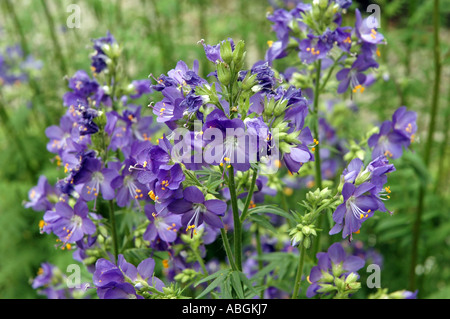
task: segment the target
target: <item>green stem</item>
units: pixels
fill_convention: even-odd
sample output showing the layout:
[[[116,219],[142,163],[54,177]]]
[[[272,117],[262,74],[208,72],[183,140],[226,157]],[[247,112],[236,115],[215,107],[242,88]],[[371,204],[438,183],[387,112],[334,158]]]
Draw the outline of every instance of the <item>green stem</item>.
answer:
[[[317,140],[319,139],[318,133],[319,125],[318,107],[319,103],[320,87],[321,62],[321,60],[318,60],[316,74],[316,80],[314,93],[314,97],[313,112],[315,120],[314,131],[314,135]],[[319,189],[323,188],[322,187],[321,165],[320,152],[320,146],[318,143],[315,147],[314,155],[315,157],[315,174],[316,184]]]
[[[439,148],[439,154],[438,171],[436,180],[434,188],[434,193],[439,193],[439,188],[445,175],[444,172],[444,164],[447,158],[446,153],[449,143],[450,128],[449,124],[450,120],[450,89],[449,87],[447,101],[448,103],[446,112],[446,116],[444,116],[444,123],[443,125],[444,137],[440,147]]]
[[[206,277],[208,276],[208,272],[206,268],[205,264],[202,257],[201,256],[198,250],[198,249],[191,248],[194,254],[202,269],[203,273],[205,276]]]
[[[297,299],[301,281],[301,277],[302,278],[305,253],[306,250],[303,244],[302,243],[300,250],[299,261],[296,275],[294,288],[292,296],[291,300],[292,299]]]
[[[228,169],[229,179],[229,186],[232,208],[234,224],[234,253],[236,265],[238,270],[242,271],[242,238],[241,225],[237,201],[236,189],[235,184],[234,169],[232,165],[229,165]]]
[[[315,121],[313,130],[314,132],[314,137],[319,141],[319,135],[318,131],[319,127],[319,118],[318,113],[320,89],[321,60],[318,60],[316,68],[316,80],[315,84],[313,108],[313,113]],[[315,179],[317,187],[320,189],[322,188],[321,162],[320,153],[320,142],[315,147],[315,153],[314,151],[315,161]],[[314,243],[314,257],[320,248],[320,240],[321,237],[320,234]],[[322,228],[323,219],[323,215],[319,215],[317,222],[317,227]]]
[[[439,0],[434,0],[433,19],[434,31],[433,35],[434,43],[434,55],[435,75],[430,115],[430,121],[428,129],[427,141],[425,145],[424,163],[427,168],[429,168],[430,160],[436,121],[436,117],[438,109],[441,69],[441,58],[439,36],[439,27],[440,23],[439,18]],[[411,291],[415,291],[416,283],[415,268],[416,268],[418,256],[418,244],[420,236],[420,228],[422,221],[422,217],[427,189],[426,183],[425,182],[421,184],[419,191],[418,206],[416,213],[416,218],[413,227],[413,233],[412,248],[410,268],[409,287]]]
[[[256,241],[256,247],[258,259],[258,270],[260,271],[263,269],[263,265],[262,256],[263,255],[262,246],[260,235],[259,227],[260,226],[256,225],[255,237]],[[264,295],[264,290],[262,290],[260,294],[260,298],[263,299]],[[264,278],[262,278],[261,280],[261,284],[263,287],[264,282]]]
[[[337,65],[339,61],[346,53],[344,51],[334,62],[334,63],[329,70],[329,71],[326,77],[322,82],[322,85],[320,87],[320,91],[323,91],[325,87],[333,72],[333,71]]]
[[[51,38],[53,43],[56,59],[58,60],[60,68],[61,74],[66,75],[67,73],[67,69],[64,57],[63,58],[61,47],[56,35],[55,30],[53,18],[49,10],[47,5],[46,0],[41,0],[42,5],[44,10],[50,33]]]
[[[113,243],[113,251],[116,263],[118,259],[118,239],[116,229],[116,222],[114,204],[114,200],[110,200],[112,201],[109,201],[109,217],[111,225],[111,231]]]
[[[238,270],[235,262],[234,259],[231,248],[226,231],[224,228],[221,228],[221,235],[225,250],[227,256],[229,260],[230,265],[233,271],[234,270]]]
[[[240,222],[243,223],[247,216],[247,212],[248,212],[251,200],[253,195],[257,177],[258,170],[254,168],[253,173],[250,188],[249,188],[247,197],[245,202],[243,211],[240,218]]]

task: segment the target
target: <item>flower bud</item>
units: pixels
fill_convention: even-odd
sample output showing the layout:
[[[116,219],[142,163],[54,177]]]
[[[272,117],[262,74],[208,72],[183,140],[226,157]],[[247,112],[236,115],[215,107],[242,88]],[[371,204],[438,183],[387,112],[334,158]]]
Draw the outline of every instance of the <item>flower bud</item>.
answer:
[[[318,290],[318,292],[323,293],[330,293],[334,291],[336,291],[336,287],[332,286],[334,285],[328,284],[320,284],[321,289],[320,287]]]
[[[219,80],[222,84],[226,86],[230,84],[231,76],[231,72],[228,66],[227,66],[223,63],[218,63],[217,66],[217,75]]]
[[[242,89],[246,91],[252,89],[252,88],[257,82],[256,80],[257,74],[250,74],[250,72],[248,72],[246,77],[244,79],[242,83]]]
[[[309,249],[311,245],[311,241],[310,237],[305,237],[303,243],[303,245],[305,249]]]
[[[289,100],[282,99],[284,100],[279,101],[276,105],[274,109],[274,115],[277,117],[284,113],[286,109],[288,101]]]
[[[232,62],[233,58],[233,54],[232,50],[231,43],[229,40],[225,40],[220,46],[220,55],[222,59],[225,63],[229,65]]]
[[[237,71],[241,69],[242,68],[245,56],[245,45],[244,41],[240,40],[236,45],[234,50],[233,53],[233,62],[235,63],[235,67],[237,70]]]

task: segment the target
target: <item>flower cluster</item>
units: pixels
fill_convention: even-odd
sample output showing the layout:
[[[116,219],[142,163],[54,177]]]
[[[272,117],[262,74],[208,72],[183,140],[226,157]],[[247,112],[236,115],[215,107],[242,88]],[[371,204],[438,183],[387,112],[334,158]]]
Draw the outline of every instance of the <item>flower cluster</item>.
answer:
[[[117,265],[107,260],[102,258],[97,261],[95,267],[95,271],[93,275],[93,281],[97,289],[98,296],[102,299],[144,299],[144,297],[136,293],[137,290],[143,293],[151,294],[152,290],[163,291],[164,283],[158,278],[154,276],[154,272],[155,262],[151,257],[144,260],[136,267],[132,264],[126,261],[123,255],[119,255]]]
[[[362,258],[351,255],[347,255],[344,249],[340,243],[334,243],[329,247],[327,252],[321,252],[317,254],[318,264],[312,268],[307,280],[311,283],[306,292],[307,297],[311,298],[317,294],[328,297],[341,298],[346,298],[358,290],[361,284],[357,281],[359,278],[357,271],[363,267],[365,262]]]
[[[381,54],[377,46],[386,42],[383,35],[378,31],[380,22],[372,17],[363,19],[359,10],[355,10],[355,26],[342,26],[343,16],[353,1],[313,1],[312,4],[299,3],[293,8],[289,10],[279,8],[267,17],[273,24],[272,29],[276,33],[277,41],[268,41],[269,47],[266,54],[266,60],[273,64],[275,60],[283,59],[295,53],[302,62],[303,69],[294,69],[290,68],[286,70],[286,78],[298,79],[301,87],[311,86],[310,77],[305,76],[308,71],[307,65],[320,61],[322,70],[332,69],[339,64],[341,68],[335,76],[338,82],[337,93],[342,94],[351,88],[352,93],[363,92],[365,88],[373,82],[372,76],[367,76],[367,71],[378,68],[378,63],[375,59]]]
[[[268,16],[278,41],[270,42],[264,59],[245,68],[245,43],[230,38],[214,45],[198,41],[215,70],[205,77],[200,74],[198,60],[189,65],[181,60],[164,75],[129,81],[121,72],[121,47],[111,33],[92,41],[91,72],[79,70],[67,80],[68,90],[63,96],[62,103],[66,110],[59,123],[46,128],[47,148],[60,171],[59,179],[52,185],[44,175],[29,192],[25,207],[45,213],[39,226],[42,233],[56,235],[59,249],[73,250],[73,258],[88,268],[99,299],[122,299],[184,298],[183,291],[210,284],[199,295],[214,294],[217,287],[224,296],[287,298],[284,284],[278,285],[277,280],[285,280],[296,267],[293,298],[299,293],[306,249],[319,251],[323,228],[322,214],[329,210],[335,223],[327,235],[341,234],[349,240],[376,211],[389,212],[384,203],[392,193],[387,183],[388,175],[396,170],[390,160],[401,156],[404,148],[409,147],[417,130],[416,113],[400,107],[389,121],[383,122],[377,133],[374,127],[358,145],[345,141],[319,110],[319,96],[326,91],[329,79],[335,74],[334,93],[361,93],[374,81],[367,71],[377,68],[378,45],[386,43],[376,21],[362,18],[358,9],[353,27],[342,25],[342,16],[352,4],[350,0],[316,0],[309,4],[299,3],[289,10],[278,9]],[[347,254],[341,243],[334,243],[325,252],[317,253],[317,265],[311,269],[306,297],[350,298],[360,287],[358,272],[365,264],[364,258]],[[305,212],[290,211],[285,195],[292,195],[298,185],[313,188],[299,204]],[[229,269],[223,269],[218,258],[207,258],[206,250],[220,235]],[[35,279],[34,288],[48,286],[54,268],[45,263],[44,271]],[[293,53],[298,67],[279,73],[273,66]],[[256,236],[256,245],[243,246],[243,230]],[[265,205],[267,197],[282,197],[283,205]],[[369,258],[358,244],[355,254]],[[233,250],[228,240],[228,231],[233,231]],[[261,281],[267,283],[266,290],[258,292]],[[372,154],[366,157],[366,143]],[[266,229],[276,236],[267,236]],[[141,106],[144,98],[148,107]]]
[[[36,277],[32,279],[31,286],[36,289],[39,294],[45,296],[49,299],[77,299],[82,297],[86,297],[85,292],[89,285],[85,283],[84,284],[78,283],[77,287],[69,288],[67,284],[68,279],[60,269],[54,265],[47,262],[41,264]]]
[[[206,57],[217,66],[209,82],[199,76],[197,60],[191,70],[182,60],[165,75],[160,75],[152,85],[151,80],[136,80],[127,85],[119,81],[117,64],[120,57],[120,47],[110,33],[105,37],[93,40],[92,77],[84,70],[77,71],[68,81],[69,91],[64,94],[63,101],[66,111],[59,124],[48,127],[45,132],[49,139],[47,150],[55,155],[54,160],[57,166],[62,168],[63,177],[52,186],[44,175],[40,177],[38,185],[31,189],[25,206],[45,213],[40,224],[41,232],[56,235],[59,248],[74,250],[74,258],[86,264],[94,276],[99,298],[132,297],[149,296],[140,288],[136,288],[137,279],[144,287],[155,285],[147,280],[148,261],[137,267],[139,276],[125,260],[117,244],[117,234],[109,223],[114,222],[116,210],[145,212],[135,221],[141,225],[131,229],[131,239],[138,247],[150,247],[156,251],[169,251],[171,258],[165,261],[164,268],[173,267],[171,276],[197,264],[176,248],[186,244],[180,233],[190,232],[192,237],[200,232],[204,243],[198,247],[200,254],[204,254],[204,244],[211,243],[229,218],[224,215],[228,210],[227,200],[232,200],[229,183],[205,185],[196,171],[201,170],[212,177],[218,174],[221,179],[230,179],[233,173],[239,181],[255,165],[268,166],[269,159],[276,158],[277,169],[282,162],[293,173],[298,172],[302,164],[314,159],[309,147],[314,144],[309,128],[305,127],[305,118],[308,112],[308,102],[299,88],[281,86],[267,62],[258,62],[249,70],[243,70],[244,42],[235,43],[230,39],[213,46],[204,44]],[[133,103],[146,94],[160,94],[162,99],[149,105],[154,115],[144,115],[146,109]],[[262,180],[267,177],[259,176],[254,190],[248,183],[242,183],[254,196],[254,200],[264,195]],[[109,262],[102,251],[106,248],[113,250]],[[162,137],[153,139],[158,131],[165,132]],[[181,141],[176,139],[180,130],[184,130]],[[103,276],[107,273],[113,275],[111,281]]]
[[[353,159],[348,165],[341,175],[341,186],[339,187],[342,191],[343,203],[338,206],[333,214],[333,219],[336,223],[329,233],[331,235],[336,234],[342,231],[342,237],[345,238],[349,236],[352,240],[352,234],[359,232],[362,223],[371,217],[378,210],[383,212],[387,211],[383,201],[390,198],[391,189],[386,185],[387,179],[387,175],[395,170],[394,165],[389,163],[388,159],[383,155],[373,160],[365,167],[363,162],[358,158]]]
[[[392,121],[387,120],[380,125],[379,132],[371,136],[368,141],[368,145],[373,148],[372,155],[372,159],[382,155],[394,159],[401,157],[404,148],[407,149],[414,140],[417,129],[416,118],[417,120],[417,113],[413,111],[408,111],[405,106],[400,106],[394,113],[392,117]]]

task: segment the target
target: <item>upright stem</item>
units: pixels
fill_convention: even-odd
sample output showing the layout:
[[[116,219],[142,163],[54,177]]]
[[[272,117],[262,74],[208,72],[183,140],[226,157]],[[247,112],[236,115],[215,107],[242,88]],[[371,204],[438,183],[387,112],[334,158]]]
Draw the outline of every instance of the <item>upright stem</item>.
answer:
[[[238,207],[237,202],[237,198],[235,184],[234,169],[232,165],[229,165],[228,171],[229,175],[229,186],[232,208],[234,224],[234,250],[235,262],[238,270],[242,271],[242,236],[241,225]]]
[[[200,265],[205,276],[205,277],[208,276],[208,272],[206,268],[205,264],[198,250],[198,248],[192,248],[192,250],[196,258]]]
[[[224,228],[220,228],[222,239],[227,257],[228,257],[230,265],[233,270],[238,270],[236,265],[234,259],[231,249],[231,248],[226,231]]]
[[[440,150],[439,155],[438,170],[437,177],[435,183],[434,189],[434,193],[439,193],[439,187],[441,184],[444,177],[444,164],[446,160],[446,151],[448,147],[449,143],[450,127],[449,123],[450,121],[450,87],[448,93],[447,103],[448,103],[445,117],[444,118],[444,125],[443,129],[444,133],[444,138],[439,149]]]
[[[291,300],[292,299],[297,299],[301,281],[302,278],[305,253],[306,250],[303,244],[302,243],[300,250],[298,268],[297,266],[297,271],[296,275],[294,288],[292,296]]]
[[[256,182],[258,170],[256,168],[253,172],[250,188],[249,188],[243,211],[241,215],[240,220],[242,222],[245,220],[250,204],[253,194]]]
[[[318,111],[319,101],[319,97],[321,89],[320,83],[321,65],[321,60],[318,60],[317,64],[316,77],[315,88],[314,92],[313,113],[315,121],[313,129],[314,133],[314,137],[319,141],[319,118]],[[315,179],[317,187],[320,189],[322,188],[321,162],[320,153],[320,142],[315,147],[315,153],[314,151],[315,161]],[[314,243],[314,256],[320,248],[321,235],[319,235]],[[323,219],[323,215],[320,214],[317,221],[318,228],[322,228]]]
[[[116,229],[116,221],[115,216],[114,201],[110,199],[109,204],[109,217],[111,225],[111,231],[113,243],[113,251],[115,259],[115,263],[118,259],[118,239]]]
[[[429,123],[427,139],[425,146],[424,163],[428,169],[429,167],[431,155],[431,150],[435,128],[439,97],[441,70],[441,59],[439,37],[439,27],[440,23],[439,18],[439,0],[434,0],[433,19],[434,30],[433,34],[434,44],[434,54],[435,76],[430,114],[430,123]],[[422,183],[419,190],[418,207],[416,213],[416,218],[413,227],[413,231],[412,250],[410,268],[409,289],[413,291],[416,287],[415,276],[415,269],[417,264],[418,252],[418,243],[420,236],[420,229],[424,205],[424,200],[426,196],[427,187],[426,183]]]
[[[320,84],[321,64],[321,60],[318,60],[317,65],[316,76],[316,80],[314,93],[313,112],[315,120],[314,131],[314,135],[317,140],[319,139],[318,133],[319,125],[318,106],[320,91]],[[321,164],[320,153],[320,144],[317,144],[315,147],[314,157],[315,155],[315,176],[316,184],[319,189],[322,188]]]
[[[258,269],[260,272],[263,268],[262,254],[263,254],[261,241],[259,227],[260,226],[256,225],[255,237],[256,241],[256,247],[258,259]],[[263,299],[264,295],[264,290],[262,290],[260,294],[260,298]],[[265,284],[264,283],[264,276],[261,280],[261,285]]]
[[[55,54],[60,66],[60,69],[63,75],[67,75],[67,69],[64,57],[63,58],[61,47],[55,32],[55,30],[53,18],[49,10],[47,5],[46,0],[41,0],[42,5],[44,10],[48,25],[50,33],[51,38],[53,43]]]

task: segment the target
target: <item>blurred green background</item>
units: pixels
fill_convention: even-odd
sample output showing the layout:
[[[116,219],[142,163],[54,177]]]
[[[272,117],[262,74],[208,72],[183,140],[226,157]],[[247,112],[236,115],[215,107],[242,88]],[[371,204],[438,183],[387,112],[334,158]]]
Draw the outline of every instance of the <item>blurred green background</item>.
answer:
[[[62,95],[67,91],[67,79],[80,69],[89,70],[92,38],[104,36],[109,29],[123,49],[123,68],[129,79],[145,79],[151,74],[158,76],[174,67],[177,61],[184,60],[190,66],[195,58],[200,61],[200,73],[205,76],[213,70],[204,58],[203,47],[197,43],[201,38],[211,45],[229,37],[246,41],[248,67],[263,58],[268,41],[276,38],[265,15],[274,9],[270,1],[264,0],[163,0],[117,0],[111,1],[89,0],[2,0],[0,4],[0,52],[4,53],[6,47],[19,44],[26,55],[30,54],[42,64],[42,68],[31,72],[29,81],[8,86],[0,86],[0,104],[2,118],[0,136],[0,298],[39,298],[29,284],[42,262],[48,261],[64,269],[72,260],[72,252],[56,250],[53,236],[40,235],[38,225],[43,214],[23,207],[23,202],[27,200],[29,189],[37,184],[38,177],[44,173],[53,184],[58,175],[53,154],[46,151],[45,127],[58,123],[65,110],[62,104]],[[431,163],[427,169],[423,163],[423,152],[429,118],[435,70],[433,55],[432,19],[433,1],[397,1],[371,1],[380,5],[382,24],[381,30],[389,44],[382,48],[380,66],[384,79],[378,82],[360,99],[354,101],[363,111],[381,120],[389,119],[396,108],[404,104],[418,113],[418,135],[411,154],[396,161],[397,171],[390,176],[390,183],[393,195],[388,207],[395,211],[394,217],[380,215],[370,220],[366,230],[359,238],[377,249],[383,256],[382,286],[391,291],[408,288],[413,221],[415,217],[419,185],[427,178],[429,189],[425,200],[419,245],[417,284],[421,298],[450,298],[450,159],[449,125],[450,119],[450,0],[440,1],[441,79],[436,126],[431,153]],[[71,3],[80,7],[80,28],[67,28],[67,20],[73,12],[67,10]],[[354,6],[364,11],[370,1],[354,1]],[[337,130],[346,130],[351,123],[339,123]]]

